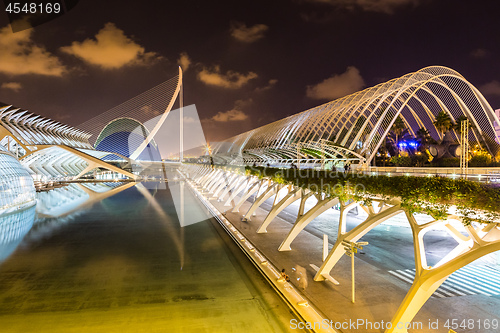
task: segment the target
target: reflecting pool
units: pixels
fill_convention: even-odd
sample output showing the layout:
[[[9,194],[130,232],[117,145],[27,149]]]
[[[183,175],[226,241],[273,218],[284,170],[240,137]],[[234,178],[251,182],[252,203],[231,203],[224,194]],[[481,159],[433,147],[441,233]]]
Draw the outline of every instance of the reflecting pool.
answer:
[[[181,205],[184,209],[184,217],[196,216],[198,223],[180,223],[170,189],[149,184],[78,183],[38,195],[35,217],[35,208],[0,218],[1,241],[0,250],[0,323],[2,332],[190,332],[289,332],[289,321],[293,318],[288,309],[254,268],[224,234],[213,219],[207,218],[207,213],[188,188],[177,182],[168,185],[177,186],[175,191],[183,195]]]

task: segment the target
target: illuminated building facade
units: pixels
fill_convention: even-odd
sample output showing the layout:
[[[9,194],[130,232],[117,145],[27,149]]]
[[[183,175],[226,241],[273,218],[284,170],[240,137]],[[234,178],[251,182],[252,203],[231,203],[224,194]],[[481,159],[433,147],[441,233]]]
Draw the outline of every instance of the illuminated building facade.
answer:
[[[30,174],[12,154],[8,152],[4,147],[0,145],[0,214],[5,214],[21,208],[32,206],[35,204],[35,190],[33,182],[33,179]]]

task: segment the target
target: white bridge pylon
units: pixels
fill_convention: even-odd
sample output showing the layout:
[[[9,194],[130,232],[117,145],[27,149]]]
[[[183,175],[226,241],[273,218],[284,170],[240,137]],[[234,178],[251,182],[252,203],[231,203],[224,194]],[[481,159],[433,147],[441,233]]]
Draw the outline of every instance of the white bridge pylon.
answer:
[[[386,330],[386,333],[407,333],[407,328],[398,328],[397,324],[411,322],[417,313],[430,297],[451,274],[470,263],[490,253],[500,250],[500,223],[478,223],[474,222],[460,230],[451,223],[453,220],[462,222],[461,217],[450,214],[444,219],[419,224],[413,215],[403,206],[398,198],[372,198],[372,205],[354,201],[344,202],[337,197],[329,197],[295,186],[276,183],[269,179],[239,174],[229,171],[203,166],[185,165],[183,171],[205,191],[205,195],[221,201],[225,200],[226,205],[233,205],[233,212],[238,212],[242,205],[250,196],[255,195],[255,200],[242,218],[250,221],[253,214],[267,199],[275,196],[273,205],[265,219],[257,229],[257,233],[266,233],[268,227],[279,213],[288,206],[300,199],[300,205],[298,215],[293,226],[278,249],[280,251],[290,251],[292,242],[309,223],[328,209],[340,203],[340,216],[338,234],[335,244],[314,277],[315,281],[331,280],[330,273],[345,252],[341,243],[345,241],[356,242],[374,228],[395,215],[404,213],[412,231],[416,273],[413,283],[392,319],[392,328]],[[436,227],[441,227],[459,244],[431,268],[427,263],[424,236],[427,232]],[[351,230],[347,232],[346,219],[348,212],[356,207],[363,209],[368,215],[366,219]],[[306,211],[305,201],[316,195],[317,202],[313,207]]]
[[[130,156],[130,159],[136,160],[151,141],[161,127],[168,116],[173,106],[173,105],[177,98],[181,89],[183,77],[182,76],[182,70],[180,66],[179,67],[178,82],[174,93],[165,111],[160,118],[155,126],[150,132],[148,136]],[[181,112],[181,129],[182,127],[182,114]],[[182,148],[182,136],[181,138],[181,150]],[[182,101],[181,104],[182,107]],[[182,134],[182,128],[181,131]],[[179,153],[182,154],[182,152]]]

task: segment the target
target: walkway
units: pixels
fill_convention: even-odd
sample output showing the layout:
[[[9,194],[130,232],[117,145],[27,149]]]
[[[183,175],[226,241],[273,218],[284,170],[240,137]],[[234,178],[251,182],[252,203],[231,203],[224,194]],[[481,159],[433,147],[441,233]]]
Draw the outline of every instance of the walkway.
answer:
[[[261,208],[256,211],[256,216],[252,216],[250,221],[242,222],[241,217],[249,208],[254,198],[249,198],[240,209],[240,213],[232,213],[222,202],[210,201],[221,211],[226,211],[226,216],[275,266],[286,269],[290,274],[294,283],[298,288],[297,276],[291,268],[300,266],[306,268],[308,285],[304,292],[305,296],[329,318],[335,322],[341,323],[360,320],[373,323],[389,322],[409,289],[408,277],[404,280],[391,274],[384,263],[378,263],[370,258],[379,254],[402,263],[395,268],[400,269],[401,265],[413,267],[413,258],[404,255],[413,252],[411,243],[405,245],[409,249],[404,248],[397,252],[389,252],[373,243],[365,248],[366,255],[361,254],[355,259],[356,275],[356,304],[351,304],[351,288],[350,259],[344,256],[333,270],[332,275],[341,283],[338,287],[329,282],[314,282],[312,278],[316,272],[310,265],[321,266],[324,225],[328,223],[324,218],[318,218],[302,231],[292,245],[292,251],[282,252],[276,251],[294,222],[294,212],[285,210],[267,227],[268,233],[261,234],[255,232],[269,212]],[[458,297],[430,298],[414,319],[414,323],[421,323],[422,328],[410,329],[411,333],[448,332],[444,325],[448,319],[474,319],[491,320],[500,317],[500,297],[496,296],[489,297],[481,293]],[[383,332],[383,329],[372,329],[361,327],[341,330],[345,333],[366,332]],[[332,235],[336,234],[335,226],[338,222],[338,212],[337,218],[330,221]],[[439,330],[429,329],[429,321],[434,322],[439,321]],[[389,227],[385,223],[373,230],[373,235]],[[461,329],[460,332],[478,332],[477,329]],[[330,248],[336,238],[330,236]],[[497,330],[483,330],[479,332],[497,332]],[[391,228],[404,229],[404,228],[391,226]],[[270,198],[267,203],[273,203]],[[333,213],[328,213],[330,219]]]

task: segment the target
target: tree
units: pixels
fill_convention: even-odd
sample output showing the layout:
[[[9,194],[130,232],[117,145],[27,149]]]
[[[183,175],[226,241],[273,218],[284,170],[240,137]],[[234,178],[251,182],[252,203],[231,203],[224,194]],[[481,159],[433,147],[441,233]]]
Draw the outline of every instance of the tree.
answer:
[[[451,117],[445,112],[444,111],[440,111],[436,117],[436,119],[433,123],[437,130],[441,132],[443,135],[447,132],[452,128],[453,124]]]
[[[462,130],[461,125],[462,122],[469,119],[464,115],[461,115],[460,117],[456,119],[456,123],[453,126],[453,128],[457,134],[460,140]],[[473,124],[469,121],[469,125],[468,128],[469,130],[473,128]]]
[[[430,134],[428,130],[424,128],[420,128],[416,133],[416,137],[419,143],[419,150],[423,152],[428,148],[430,144],[434,144],[436,142],[435,141]]]
[[[400,152],[399,143],[403,137],[407,137],[410,136],[407,129],[405,124],[401,117],[398,117],[394,122],[389,133],[387,134],[386,139],[386,146],[388,150],[392,156],[399,156]]]
[[[400,116],[398,116],[398,117],[393,124],[391,128],[391,130],[394,134],[395,136],[396,146],[399,142],[399,139],[403,133],[406,129],[406,126],[404,122]]]

